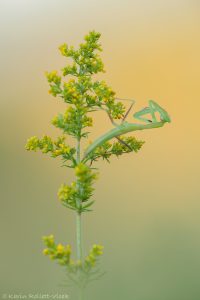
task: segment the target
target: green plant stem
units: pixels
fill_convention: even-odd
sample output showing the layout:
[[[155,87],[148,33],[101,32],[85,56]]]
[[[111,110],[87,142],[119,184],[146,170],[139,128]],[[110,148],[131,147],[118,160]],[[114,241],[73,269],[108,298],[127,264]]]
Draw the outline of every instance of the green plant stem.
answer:
[[[82,234],[81,217],[81,212],[77,212],[76,219],[76,235],[77,253],[77,259],[80,260],[82,259]],[[76,154],[77,156],[76,158],[77,164],[80,163],[80,138],[77,138]],[[79,208],[81,205],[81,201],[82,200],[78,199]],[[79,183],[77,182],[78,187],[79,187]]]
[[[80,163],[80,139],[78,136],[77,140],[76,153],[76,158],[77,164]]]
[[[84,300],[83,289],[81,288],[79,288],[79,300]]]
[[[82,259],[82,233],[81,218],[81,213],[77,213],[76,218],[76,232],[77,248],[77,259],[80,260]]]
[[[82,235],[81,212],[77,212],[76,219],[76,237],[77,255],[77,259],[81,261],[82,259]],[[81,138],[77,137],[76,155],[76,163],[79,164],[80,162],[80,139]],[[83,300],[83,291],[81,287],[80,287],[78,291],[79,295],[78,294],[79,300]],[[77,199],[79,208],[81,205],[81,199]],[[77,184],[79,190],[79,183],[77,179]]]

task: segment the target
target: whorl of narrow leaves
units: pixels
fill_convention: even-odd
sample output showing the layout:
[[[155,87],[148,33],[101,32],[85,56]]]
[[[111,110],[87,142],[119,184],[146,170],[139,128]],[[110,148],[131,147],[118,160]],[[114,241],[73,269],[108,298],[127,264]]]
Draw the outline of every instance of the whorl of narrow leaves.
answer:
[[[89,200],[92,195],[93,190],[94,190],[93,186],[92,186],[97,177],[97,173],[95,173],[86,165],[82,163],[79,163],[75,168],[75,173],[77,180],[76,182],[72,182],[71,185],[63,184],[61,186],[58,192],[58,197],[64,206],[77,211],[80,213],[83,212],[90,211],[89,207],[93,204],[94,201],[90,201],[89,203],[85,204],[85,202]]]

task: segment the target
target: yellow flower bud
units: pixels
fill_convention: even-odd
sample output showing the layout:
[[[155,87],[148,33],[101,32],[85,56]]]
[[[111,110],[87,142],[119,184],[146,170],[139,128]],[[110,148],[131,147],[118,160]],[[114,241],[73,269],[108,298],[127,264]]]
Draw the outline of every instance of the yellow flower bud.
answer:
[[[49,253],[49,248],[48,250],[47,248],[43,250],[43,254],[46,255],[50,254]]]
[[[67,53],[67,44],[64,44],[60,46],[59,49],[62,55],[65,56]]]
[[[58,244],[56,248],[58,253],[60,253],[60,254],[64,252],[64,246],[62,244]]]
[[[53,77],[57,76],[57,72],[58,71],[54,70],[49,74]]]
[[[58,156],[63,152],[59,149],[56,149],[53,153],[54,155]]]

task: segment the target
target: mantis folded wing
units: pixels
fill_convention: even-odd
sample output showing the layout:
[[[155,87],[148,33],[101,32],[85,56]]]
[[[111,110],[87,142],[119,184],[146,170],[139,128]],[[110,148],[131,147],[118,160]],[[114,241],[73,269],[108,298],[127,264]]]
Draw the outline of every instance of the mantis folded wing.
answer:
[[[93,151],[107,141],[111,140],[111,139],[133,131],[149,129],[162,127],[166,122],[171,122],[170,116],[168,114],[165,110],[154,101],[153,100],[149,100],[149,107],[147,107],[138,112],[136,112],[133,116],[134,118],[145,122],[147,124],[129,123],[125,121],[118,125],[115,125],[115,128],[112,129],[97,139],[87,148],[83,159],[84,159]],[[158,112],[160,116],[160,120],[157,120],[155,113]],[[151,118],[151,119],[144,118],[143,116],[149,114]]]

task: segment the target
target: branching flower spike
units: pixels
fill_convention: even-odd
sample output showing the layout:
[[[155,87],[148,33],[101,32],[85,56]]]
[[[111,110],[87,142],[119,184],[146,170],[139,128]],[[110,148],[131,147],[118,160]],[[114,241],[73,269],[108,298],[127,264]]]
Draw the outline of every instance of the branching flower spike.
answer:
[[[118,157],[124,154],[132,152],[139,152],[145,141],[138,140],[133,136],[125,135],[134,131],[157,128],[161,127],[168,122],[170,122],[170,118],[167,112],[153,100],[149,100],[149,106],[135,113],[133,116],[138,122],[128,123],[126,119],[136,101],[133,100],[117,98],[111,87],[107,85],[105,81],[94,80],[92,76],[100,72],[105,72],[103,63],[99,54],[102,50],[100,42],[99,44],[100,33],[91,30],[84,38],[84,40],[77,49],[66,44],[61,45],[59,48],[60,53],[66,58],[71,59],[71,63],[63,67],[60,72],[54,71],[50,72],[46,72],[46,77],[50,87],[49,92],[52,96],[59,98],[66,104],[66,108],[64,112],[59,114],[52,119],[52,125],[61,130],[61,135],[55,140],[46,135],[40,138],[34,136],[28,139],[26,145],[26,150],[39,151],[45,154],[50,154],[52,158],[60,158],[65,166],[74,170],[74,181],[71,183],[62,183],[58,190],[58,198],[61,204],[68,209],[72,210],[76,216],[76,253],[73,252],[70,243],[64,244],[55,242],[54,235],[44,236],[43,240],[46,247],[43,251],[44,255],[55,261],[66,270],[68,281],[76,285],[79,290],[79,298],[83,299],[83,291],[90,282],[102,276],[102,271],[97,267],[100,257],[103,253],[103,246],[99,244],[94,244],[89,251],[89,253],[84,255],[83,251],[82,228],[82,214],[91,211],[94,203],[93,193],[94,191],[94,184],[97,178],[97,171],[91,165],[100,159],[108,161],[114,156]],[[94,121],[91,115],[93,111],[101,111],[109,117],[113,128],[98,138],[92,143],[88,143],[87,148],[83,152],[82,145],[82,140],[87,139]],[[125,104],[127,100],[131,102],[131,106],[127,109]],[[74,142],[68,143],[67,136],[71,136]]]

